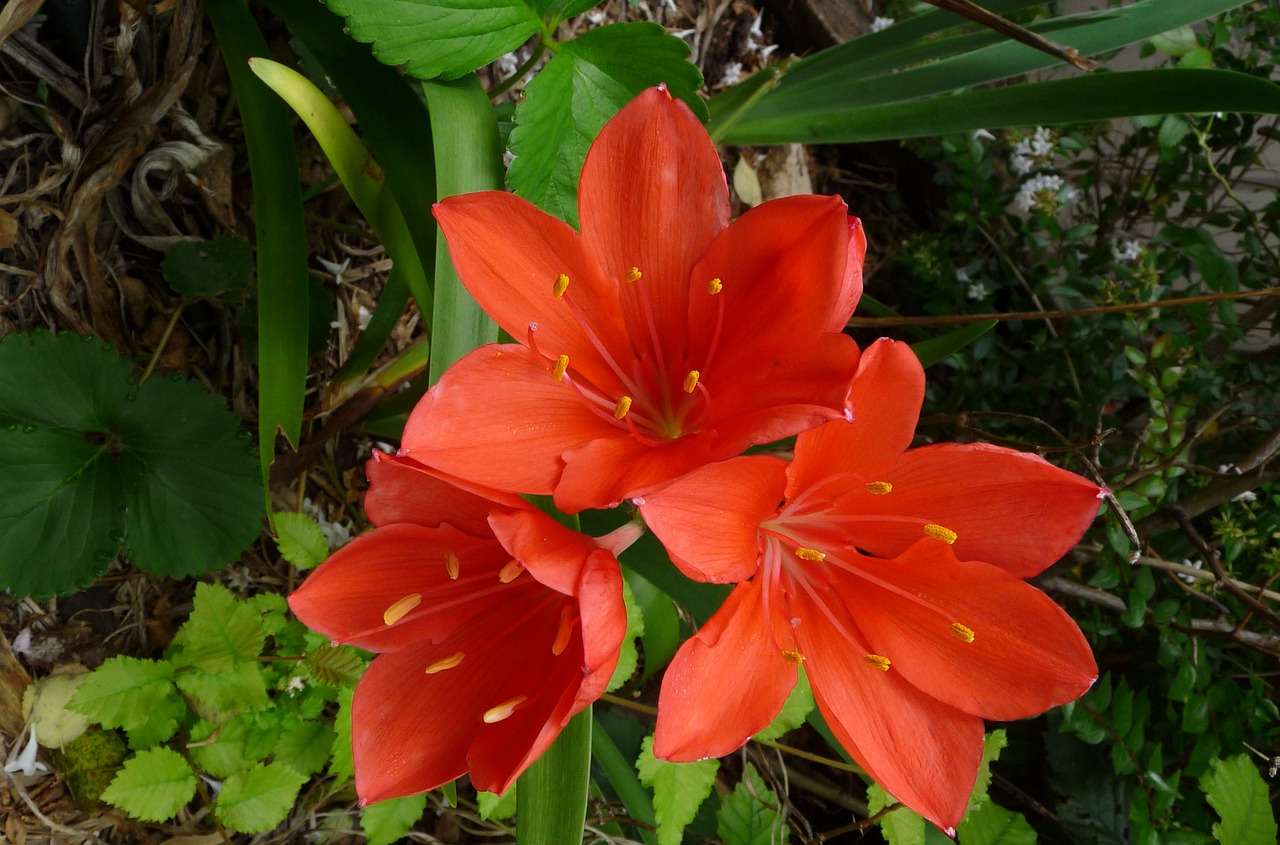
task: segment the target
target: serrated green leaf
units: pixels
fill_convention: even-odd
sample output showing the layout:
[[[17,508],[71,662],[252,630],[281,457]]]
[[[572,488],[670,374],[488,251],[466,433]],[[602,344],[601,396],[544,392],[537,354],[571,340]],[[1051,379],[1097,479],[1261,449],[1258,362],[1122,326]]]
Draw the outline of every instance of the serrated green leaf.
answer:
[[[653,736],[644,739],[640,756],[637,761],[637,769],[641,782],[654,790],[654,807],[659,845],[679,845],[685,828],[694,818],[700,805],[710,795],[719,765],[719,760],[711,759],[690,763],[672,763],[655,758],[652,752]]]
[[[338,698],[339,710],[334,720],[335,735],[330,755],[329,772],[340,782],[354,779],[352,747],[352,729],[351,710],[353,690],[350,686],[339,690]]]
[[[426,806],[426,793],[412,795],[378,802],[363,808],[360,819],[360,825],[368,841],[368,845],[390,845],[400,839],[422,816]]]
[[[890,845],[924,845],[925,839],[926,822],[924,818],[909,808],[902,806],[880,818],[878,823],[882,834]],[[877,784],[868,786],[867,797],[869,814],[875,815],[898,801]]]
[[[612,692],[627,683],[635,673],[638,662],[638,652],[635,640],[644,634],[644,620],[629,583],[623,579],[623,596],[627,619],[627,626],[617,663],[606,690]]]
[[[365,662],[357,650],[344,646],[333,646],[327,644],[318,649],[307,653],[304,665],[313,676],[325,683],[333,685],[352,684],[358,681],[365,668]]]
[[[725,845],[783,845],[789,841],[789,828],[780,814],[777,796],[765,783],[751,763],[747,763],[744,769],[743,778],[731,794],[723,799],[717,817],[718,832]]]
[[[1230,758],[1211,760],[1209,771],[1200,779],[1200,786],[1210,804],[1221,818],[1221,822],[1213,825],[1212,833],[1222,845],[1271,845],[1277,840],[1277,823],[1269,799],[1267,786],[1249,755],[1241,754]]]
[[[197,668],[178,674],[175,679],[177,685],[188,697],[192,706],[203,718],[217,718],[244,710],[260,710],[270,706],[265,680],[259,666],[254,663],[239,663],[228,671],[212,672]]]
[[[215,777],[224,778],[245,770],[264,759],[272,750],[276,735],[261,729],[250,713],[237,716],[222,724],[207,722],[199,723],[192,731],[190,749],[193,758],[200,767]]]
[[[307,778],[281,762],[264,765],[260,764],[247,771],[233,775],[225,780],[215,807],[215,812],[224,825],[244,833],[256,833],[270,830],[283,821],[293,806],[299,790]]]
[[[1004,729],[998,729],[985,735],[982,756],[974,788],[969,800],[967,811],[972,811],[986,803],[991,780],[990,765],[999,759],[1000,753],[1008,744],[1007,736]]]
[[[184,626],[185,638],[181,658],[208,672],[228,671],[237,663],[255,660],[262,652],[266,636],[259,612],[254,606],[236,599],[228,589],[220,584],[201,583],[196,586],[193,611]]]
[[[122,549],[141,567],[159,575],[187,576],[233,561],[258,534],[261,509],[256,463],[248,445],[238,437],[239,423],[220,397],[210,396],[196,383],[156,376],[140,387],[133,382],[130,365],[110,347],[74,335],[9,335],[0,341],[0,466],[0,583],[18,595],[66,592],[92,581]]]
[[[280,633],[287,625],[289,621],[286,615],[288,610],[287,602],[284,597],[276,593],[260,593],[249,598],[244,601],[258,614],[264,631],[267,636],[274,636]]]
[[[249,242],[239,235],[227,234],[202,242],[182,241],[166,250],[162,265],[165,282],[186,299],[211,297],[223,292],[238,292],[247,288],[253,279],[253,253]]]
[[[777,716],[766,728],[755,735],[758,740],[774,740],[804,723],[809,714],[814,709],[815,704],[806,674],[801,670],[798,675],[798,681],[789,694]]]
[[[145,723],[154,709],[167,697],[174,694],[172,681],[173,667],[168,661],[153,661],[124,656],[116,656],[109,659],[86,677],[68,703],[69,707],[107,728],[136,729]]]
[[[421,79],[457,78],[517,48],[541,28],[541,16],[532,3],[520,0],[326,0],[326,6],[347,19],[347,28],[357,40],[371,44],[375,57],[389,65],[404,65],[409,74]]]
[[[329,551],[324,535],[318,524],[310,517],[304,514],[295,512],[274,512],[271,519],[276,535],[276,542],[282,556],[296,568],[304,570],[317,566],[327,558]]]
[[[126,730],[129,748],[133,750],[143,750],[160,744],[169,740],[176,733],[181,722],[189,716],[190,710],[174,688],[150,709],[144,722]]]
[[[1036,834],[1023,816],[1005,809],[992,802],[987,801],[977,808],[971,810],[963,823],[957,827],[957,834],[960,845],[1035,845],[1037,838]]]
[[[175,751],[165,746],[138,753],[126,762],[121,770],[102,794],[101,799],[123,810],[131,816],[142,821],[159,822],[172,818],[194,797],[196,790],[196,776],[187,762]]]
[[[654,23],[640,22],[611,25],[588,31],[564,45],[526,87],[516,109],[510,147],[516,157],[508,172],[508,183],[514,192],[574,226],[577,222],[576,194],[579,175],[589,146],[609,118],[643,90],[665,81],[672,95],[684,100],[705,120],[705,106],[695,93],[702,83],[700,71],[688,61],[689,46]]]
[[[286,723],[279,733],[271,752],[275,760],[290,766],[301,774],[309,776],[321,770],[327,762],[335,736],[333,728],[321,721],[302,721],[295,719]]]
[[[511,818],[516,815],[517,807],[517,791],[514,785],[501,795],[482,791],[477,793],[477,806],[479,814],[484,820],[498,820]]]

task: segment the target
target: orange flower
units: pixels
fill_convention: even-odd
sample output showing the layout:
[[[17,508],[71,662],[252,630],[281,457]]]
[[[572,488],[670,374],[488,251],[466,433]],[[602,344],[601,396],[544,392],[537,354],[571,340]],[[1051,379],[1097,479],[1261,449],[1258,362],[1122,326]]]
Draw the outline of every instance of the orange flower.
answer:
[[[799,436],[791,464],[766,456],[748,456],[704,467],[645,498],[641,512],[680,568],[692,577],[713,582],[742,581],[719,611],[682,647],[663,678],[654,748],[658,756],[681,762],[730,753],[773,720],[804,664],[817,704],[840,743],[890,794],[949,832],[962,819],[980,761],[984,718],[1007,720],[1027,717],[1082,695],[1097,677],[1089,646],[1071,618],[1039,591],[1019,579],[1043,570],[1071,547],[1096,515],[1101,488],[1033,456],[982,445],[938,445],[909,450],[923,394],[923,371],[907,345],[882,339],[866,351],[851,390],[855,421],[833,422]]]
[[[569,530],[515,496],[457,487],[439,474],[412,461],[376,454],[367,467],[371,485],[365,504],[375,528],[332,554],[288,600],[301,621],[339,642],[379,653],[358,683],[351,706],[356,789],[363,804],[426,791],[469,772],[477,789],[501,793],[549,746],[569,719],[604,692],[615,665],[627,623],[616,553],[631,538],[627,533],[597,541]]]
[[[644,92],[607,124],[589,151],[580,180],[581,233],[509,193],[486,192],[446,198],[435,209],[460,278],[478,302],[517,343],[481,347],[453,365],[413,412],[402,438],[404,453],[453,475],[512,492],[553,494],[558,507],[569,512],[615,504],[702,465],[841,417],[859,351],[841,331],[861,294],[862,229],[837,197],[801,196],[766,202],[731,224],[723,167],[705,131],[687,107],[660,88]]]

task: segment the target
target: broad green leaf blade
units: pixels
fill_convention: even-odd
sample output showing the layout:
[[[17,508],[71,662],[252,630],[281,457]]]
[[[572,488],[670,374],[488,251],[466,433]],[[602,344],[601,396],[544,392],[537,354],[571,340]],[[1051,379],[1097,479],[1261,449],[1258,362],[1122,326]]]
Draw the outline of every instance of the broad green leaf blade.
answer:
[[[944,360],[976,340],[995,326],[997,321],[989,320],[959,328],[936,337],[911,344],[924,369]]]
[[[837,103],[819,113],[798,116],[761,113],[743,118],[725,135],[725,143],[742,144],[861,142],[945,134],[983,128],[1087,122],[1132,116],[1192,112],[1229,111],[1280,114],[1280,86],[1247,74],[1214,69],[1167,69],[1111,73],[1099,72],[1088,76],[994,89],[975,90],[947,96],[860,108],[847,108]]]
[[[164,699],[175,694],[172,681],[173,667],[169,662],[144,660],[127,656],[116,656],[109,659],[86,677],[69,702],[69,707],[107,728],[134,728],[145,723],[151,711],[157,708]]]
[[[654,790],[654,807],[659,845],[680,845],[685,827],[694,819],[701,803],[710,795],[720,761],[711,759],[690,763],[672,763],[655,758],[652,752],[653,736],[645,738],[637,765],[640,781]]]
[[[360,824],[370,845],[391,845],[402,837],[422,816],[426,806],[426,794],[422,793],[383,801],[369,805],[361,811]]]
[[[597,718],[593,720],[592,754],[631,817],[650,826],[655,825],[654,808],[648,793],[640,783],[635,768],[623,755],[601,722]],[[657,836],[648,829],[640,828],[639,835],[649,845],[657,843]]]
[[[266,633],[258,611],[246,602],[238,601],[227,588],[219,584],[199,583],[196,588],[191,616],[182,628],[182,659],[206,671],[215,672],[231,670],[236,663],[256,660],[265,645]]]
[[[542,22],[535,3],[524,0],[325,0],[329,8],[347,19],[347,26],[354,39],[372,44],[374,56],[391,66],[404,65],[410,74],[424,80],[437,78],[456,79],[515,49],[540,30]]]
[[[250,57],[271,55],[269,49],[246,5],[238,0],[211,0],[205,5],[231,80],[243,124],[251,174],[258,263],[259,441],[262,481],[265,485],[278,431],[293,445],[299,442],[306,377],[309,302],[306,239],[297,162],[288,109],[252,75],[247,63]]]
[[[125,728],[129,748],[135,750],[144,750],[168,741],[176,732],[181,722],[190,716],[191,711],[176,689],[171,689],[170,693],[161,699],[147,712],[144,722]]]
[[[187,300],[214,296],[223,292],[237,293],[248,287],[253,279],[253,253],[250,245],[241,235],[227,234],[202,242],[185,241],[175,244],[166,251],[162,264],[165,281]]]
[[[440,197],[485,190],[502,189],[502,154],[495,113],[477,77],[470,76],[453,82],[425,82],[423,87],[429,108],[435,145],[437,184]],[[435,270],[435,298],[432,322],[429,380],[433,385],[447,367],[476,347],[497,340],[497,327],[463,287],[453,267],[443,236],[438,234]]]
[[[317,566],[327,558],[329,551],[325,537],[318,524],[311,517],[297,512],[277,512],[272,515],[272,525],[276,533],[276,542],[282,556],[296,568],[304,570]]]
[[[487,820],[498,820],[512,818],[516,815],[518,790],[514,786],[501,795],[482,791],[477,793],[477,809],[481,818]]]
[[[878,823],[882,834],[890,845],[924,845],[927,823],[924,818],[914,811],[904,806],[900,806],[880,818]],[[873,783],[868,788],[867,797],[869,814],[874,815],[898,802],[877,784]]]
[[[610,25],[588,31],[563,46],[525,89],[516,109],[510,147],[515,156],[508,174],[508,184],[516,193],[557,217],[577,226],[577,182],[588,148],[609,118],[641,91],[665,81],[672,94],[688,103],[699,115],[705,117],[705,106],[695,93],[702,83],[701,73],[688,60],[689,46],[654,23],[641,22]]]
[[[128,760],[101,796],[103,800],[123,810],[131,816],[142,821],[159,822],[173,818],[196,794],[196,776],[187,762],[175,751],[164,746],[141,752]]]
[[[238,663],[229,671],[210,672],[196,667],[175,676],[177,686],[189,697],[193,707],[206,718],[246,710],[255,711],[270,707],[264,676],[256,663]]]
[[[1035,845],[1037,838],[1036,834],[1023,816],[1005,809],[992,802],[986,802],[968,814],[965,820],[957,829],[959,845]]]
[[[190,750],[196,763],[209,774],[219,778],[226,778],[249,769],[269,753],[271,735],[265,735],[257,728],[252,714],[241,714],[221,724],[204,721],[198,723],[191,731],[193,744]]]
[[[335,737],[334,729],[323,721],[308,721],[295,720],[286,723],[280,731],[271,752],[274,760],[286,764],[301,774],[308,776],[320,771],[329,760],[329,752]]]
[[[1213,836],[1224,845],[1272,845],[1277,839],[1277,824],[1272,806],[1269,801],[1268,788],[1250,757],[1243,754],[1226,759],[1210,760],[1210,769],[1199,781],[1208,801],[1221,818],[1221,822],[1213,825]]]
[[[293,806],[298,792],[306,778],[282,762],[256,766],[246,772],[233,775],[225,781],[216,803],[215,812],[224,825],[244,833],[255,833],[270,830],[283,821]]]
[[[643,632],[640,638],[644,657],[640,678],[641,683],[662,670],[671,660],[680,644],[680,626],[679,615],[673,600],[649,581],[625,566],[623,573],[643,617]]]
[[[588,707],[572,718],[548,750],[518,778],[516,839],[517,845],[581,845],[588,793],[592,728],[592,708]]]
[[[725,845],[784,845],[789,842],[790,830],[780,812],[776,794],[769,789],[752,764],[748,762],[744,768],[743,777],[732,793],[723,799],[717,817],[717,830]]]
[[[809,714],[816,706],[806,674],[802,669],[798,675],[798,682],[791,690],[778,714],[768,726],[754,736],[759,740],[774,740],[804,723]]]

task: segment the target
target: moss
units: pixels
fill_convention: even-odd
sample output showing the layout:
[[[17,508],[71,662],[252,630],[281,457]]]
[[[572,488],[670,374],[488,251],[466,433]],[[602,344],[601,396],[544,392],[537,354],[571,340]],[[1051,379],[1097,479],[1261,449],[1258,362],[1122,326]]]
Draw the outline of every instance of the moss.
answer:
[[[89,809],[102,806],[100,796],[121,768],[130,752],[121,734],[114,730],[109,731],[92,725],[83,735],[68,744],[61,750],[52,750],[51,755],[53,763],[63,777],[68,789],[82,807]]]

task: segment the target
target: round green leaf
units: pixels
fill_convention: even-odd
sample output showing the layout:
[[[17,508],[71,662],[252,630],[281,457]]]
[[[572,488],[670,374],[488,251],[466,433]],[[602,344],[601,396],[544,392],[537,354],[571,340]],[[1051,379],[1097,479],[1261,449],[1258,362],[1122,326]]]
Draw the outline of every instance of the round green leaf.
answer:
[[[92,582],[123,549],[141,567],[159,575],[179,577],[198,573],[233,561],[259,533],[262,508],[257,465],[251,448],[222,399],[179,377],[154,377],[138,387],[129,362],[95,339],[39,332],[0,339],[0,467],[0,585],[19,595],[65,593]]]
[[[196,790],[195,773],[179,753],[167,747],[159,747],[139,753],[129,760],[101,796],[103,800],[122,809],[131,816],[142,821],[160,822],[171,818],[194,797]]]

